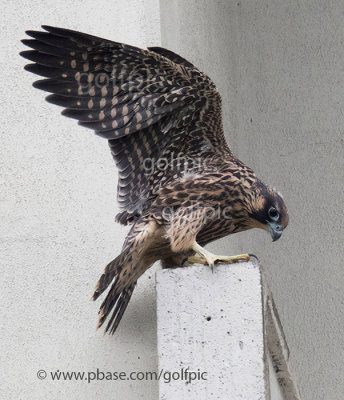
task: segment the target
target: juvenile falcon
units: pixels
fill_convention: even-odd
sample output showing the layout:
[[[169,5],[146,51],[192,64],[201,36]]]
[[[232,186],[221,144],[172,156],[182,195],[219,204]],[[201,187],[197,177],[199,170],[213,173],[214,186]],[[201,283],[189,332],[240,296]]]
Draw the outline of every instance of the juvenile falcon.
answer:
[[[94,301],[110,286],[99,312],[99,327],[109,316],[106,331],[114,333],[127,306],[139,277],[158,259],[164,267],[173,267],[185,264],[188,258],[213,266],[216,261],[232,262],[249,259],[248,254],[232,257],[214,255],[203,248],[207,243],[230,234],[253,228],[260,228],[270,232],[273,241],[277,240],[288,223],[288,212],[282,197],[273,189],[257,178],[253,171],[232,154],[225,140],[222,122],[221,97],[211,79],[185,59],[170,51],[159,47],[153,47],[146,50],[70,30],[47,26],[43,26],[44,31],[27,31],[31,38],[22,41],[33,50],[21,52],[22,56],[32,61],[24,69],[47,78],[35,82],[32,86],[53,93],[46,98],[48,102],[64,107],[62,114],[78,120],[80,125],[93,129],[97,135],[107,139],[114,159],[119,170],[118,201],[121,212],[115,217],[119,223],[132,226],[123,246],[121,254],[107,265],[97,284],[93,297]]]

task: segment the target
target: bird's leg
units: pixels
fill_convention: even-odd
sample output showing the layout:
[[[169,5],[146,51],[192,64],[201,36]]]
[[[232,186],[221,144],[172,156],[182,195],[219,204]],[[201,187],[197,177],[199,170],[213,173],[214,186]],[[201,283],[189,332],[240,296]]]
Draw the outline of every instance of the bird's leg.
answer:
[[[189,263],[196,263],[207,264],[212,267],[213,267],[216,261],[220,262],[229,263],[234,263],[240,261],[249,261],[251,257],[247,254],[242,254],[235,256],[226,256],[216,255],[208,251],[202,247],[196,242],[195,242],[192,248],[200,257],[194,256],[189,257],[188,260]]]

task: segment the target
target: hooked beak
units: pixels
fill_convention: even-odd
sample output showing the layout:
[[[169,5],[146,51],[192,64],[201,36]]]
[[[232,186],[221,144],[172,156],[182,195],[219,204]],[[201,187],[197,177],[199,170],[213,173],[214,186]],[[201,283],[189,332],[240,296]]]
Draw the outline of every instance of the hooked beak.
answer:
[[[277,240],[281,237],[283,230],[283,226],[280,224],[276,223],[268,222],[269,226],[269,231],[273,242]]]

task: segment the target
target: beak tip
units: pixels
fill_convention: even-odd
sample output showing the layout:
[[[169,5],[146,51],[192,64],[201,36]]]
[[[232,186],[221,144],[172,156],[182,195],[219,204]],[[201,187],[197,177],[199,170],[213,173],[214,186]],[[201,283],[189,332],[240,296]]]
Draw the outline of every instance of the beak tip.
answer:
[[[270,224],[270,227],[269,231],[272,238],[272,242],[274,242],[278,240],[281,237],[283,230],[282,226],[278,224]]]

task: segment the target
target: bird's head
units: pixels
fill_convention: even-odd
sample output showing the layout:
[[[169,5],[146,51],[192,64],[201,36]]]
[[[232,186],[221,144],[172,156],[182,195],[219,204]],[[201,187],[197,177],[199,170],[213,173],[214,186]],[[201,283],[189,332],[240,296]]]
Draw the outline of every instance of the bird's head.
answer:
[[[269,232],[274,242],[281,237],[283,230],[287,227],[289,220],[288,211],[284,201],[280,193],[279,193],[272,188],[264,185],[265,184],[259,184],[251,200],[249,215],[253,227],[261,228]]]

